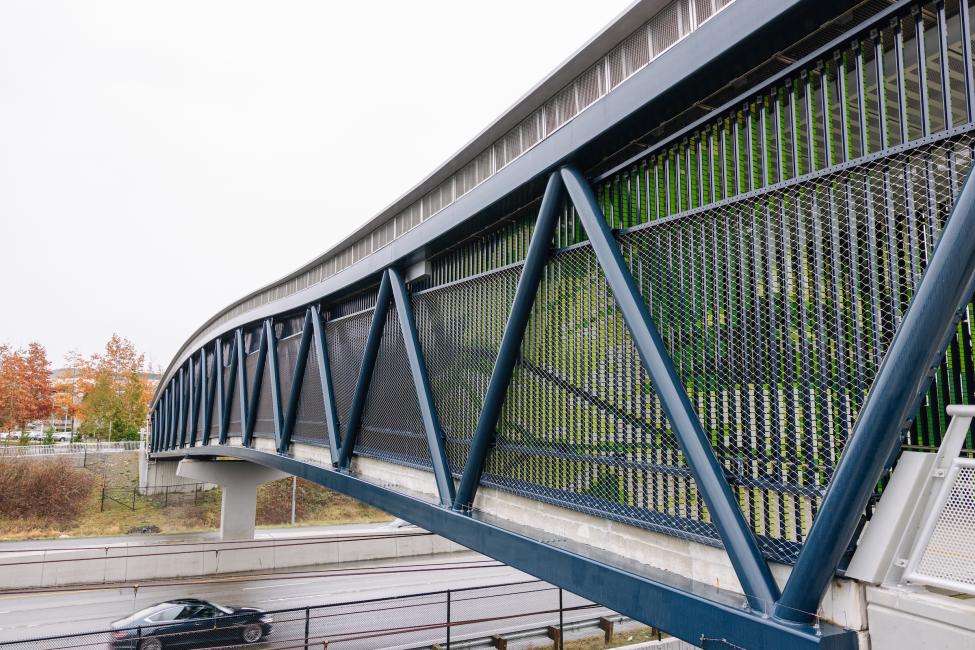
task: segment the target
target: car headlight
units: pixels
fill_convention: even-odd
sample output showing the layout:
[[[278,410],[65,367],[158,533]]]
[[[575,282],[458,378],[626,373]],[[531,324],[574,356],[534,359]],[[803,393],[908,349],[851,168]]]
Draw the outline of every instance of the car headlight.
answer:
[[[269,614],[265,614],[260,617],[260,622],[269,624],[274,622],[274,618],[273,620],[273,615]]]

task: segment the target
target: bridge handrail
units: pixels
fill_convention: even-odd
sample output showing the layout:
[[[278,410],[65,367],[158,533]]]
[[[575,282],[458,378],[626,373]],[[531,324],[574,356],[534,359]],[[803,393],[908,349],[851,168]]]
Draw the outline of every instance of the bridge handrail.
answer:
[[[45,445],[0,445],[0,458],[10,458],[77,454],[84,453],[103,453],[127,451],[135,451],[140,449],[140,441],[122,441],[102,442],[86,443],[69,443]]]

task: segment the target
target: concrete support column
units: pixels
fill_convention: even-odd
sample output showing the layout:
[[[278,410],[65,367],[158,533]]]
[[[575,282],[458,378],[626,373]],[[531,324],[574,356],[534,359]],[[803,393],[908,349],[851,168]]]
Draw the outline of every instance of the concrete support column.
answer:
[[[287,473],[245,461],[235,460],[202,460],[184,459],[179,462],[176,475],[202,482],[219,484],[223,490],[221,516],[221,540],[245,540],[254,538],[256,515],[256,490],[258,485],[264,483],[288,477]]]

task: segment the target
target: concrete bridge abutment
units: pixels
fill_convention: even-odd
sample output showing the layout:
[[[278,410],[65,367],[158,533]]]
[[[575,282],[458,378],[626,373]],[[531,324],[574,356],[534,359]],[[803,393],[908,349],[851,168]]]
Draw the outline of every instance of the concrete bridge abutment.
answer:
[[[212,483],[222,486],[222,498],[220,535],[222,540],[248,540],[254,538],[256,519],[256,494],[258,485],[291,476],[283,472],[246,461],[236,460],[205,460],[183,459],[179,463],[176,473],[180,477],[194,479],[201,483]]]

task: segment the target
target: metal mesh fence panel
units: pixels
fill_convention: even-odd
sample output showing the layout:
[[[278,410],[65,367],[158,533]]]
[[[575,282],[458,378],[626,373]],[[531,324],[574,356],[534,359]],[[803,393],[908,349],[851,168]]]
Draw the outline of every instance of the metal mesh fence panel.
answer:
[[[272,388],[272,383],[270,373],[270,361],[268,358],[265,363],[262,374],[261,384],[255,416],[253,435],[259,437],[268,437],[273,438],[275,427],[271,392]],[[282,392],[284,389],[284,381],[282,376]],[[271,353],[269,349],[268,356]],[[286,395],[283,391],[281,394]]]
[[[326,336],[335,400],[336,415],[339,421],[341,435],[347,430],[347,420],[351,406],[374,307],[354,314],[329,321],[326,325]]]
[[[557,254],[546,267],[499,423],[497,442],[486,463],[484,483],[651,528],[681,532],[691,537],[709,539],[715,537],[674,436],[667,423],[598,264],[587,244]]]
[[[432,464],[407,355],[399,319],[395,307],[391,305],[387,312],[384,330],[363,413],[361,427],[356,444],[356,452],[361,455],[399,462],[408,465],[428,467]]]
[[[442,286],[414,294],[413,304],[418,332],[429,375],[431,388],[446,441],[446,450],[451,469],[456,475],[464,469],[470,444],[507,320],[521,268],[509,268],[498,272]]]
[[[293,439],[302,441],[327,444],[327,435],[324,408],[324,404],[318,358],[318,351],[314,341],[310,347],[304,371],[293,434]]]
[[[962,135],[762,191],[634,228],[620,236],[621,247],[712,445],[767,556],[793,562],[865,397],[971,163],[973,136]],[[548,263],[504,410],[497,445],[489,459],[485,480],[496,486],[687,537],[717,542],[713,527],[591,251],[585,243],[560,252]],[[941,375],[961,378],[960,357],[948,352]],[[936,383],[925,408],[940,414]]]
[[[239,387],[239,378],[235,376],[231,377],[228,365],[224,370],[224,390],[230,390],[232,394],[229,406],[230,410],[227,431],[228,436],[241,435],[242,431],[241,414],[240,409],[241,399]],[[241,372],[245,369],[238,367],[237,372]],[[233,385],[229,384],[232,377]]]

